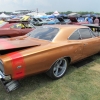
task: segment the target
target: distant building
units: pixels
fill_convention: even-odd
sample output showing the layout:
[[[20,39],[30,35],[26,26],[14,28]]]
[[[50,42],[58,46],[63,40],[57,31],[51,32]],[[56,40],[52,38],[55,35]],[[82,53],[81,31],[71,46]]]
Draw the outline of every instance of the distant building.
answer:
[[[16,11],[11,14],[17,15],[20,14],[27,14],[33,12],[32,10],[16,10]]]

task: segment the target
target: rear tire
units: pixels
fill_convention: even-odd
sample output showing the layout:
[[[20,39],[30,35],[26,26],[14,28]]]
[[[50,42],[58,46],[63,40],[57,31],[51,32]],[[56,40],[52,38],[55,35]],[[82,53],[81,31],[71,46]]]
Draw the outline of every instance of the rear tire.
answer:
[[[58,79],[62,77],[62,75],[63,77],[66,72],[68,67],[68,59],[63,58],[59,58],[61,59],[56,60],[54,64],[52,66],[47,72],[46,74],[53,79]]]

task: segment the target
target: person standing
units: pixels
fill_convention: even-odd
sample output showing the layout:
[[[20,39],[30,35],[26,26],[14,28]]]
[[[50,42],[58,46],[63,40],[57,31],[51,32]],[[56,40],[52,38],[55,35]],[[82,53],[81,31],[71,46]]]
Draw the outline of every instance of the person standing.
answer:
[[[93,20],[92,17],[88,17],[88,19],[87,19],[89,24],[93,24]]]
[[[94,19],[94,24],[100,25],[99,24],[99,20],[97,16],[95,20]]]

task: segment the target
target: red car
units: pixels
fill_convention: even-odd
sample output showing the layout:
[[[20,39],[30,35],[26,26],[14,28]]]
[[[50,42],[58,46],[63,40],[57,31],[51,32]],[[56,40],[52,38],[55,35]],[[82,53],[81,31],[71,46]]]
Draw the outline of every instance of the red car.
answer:
[[[84,21],[80,22],[75,18],[77,17],[69,17],[69,18],[71,22],[68,24],[80,25],[84,24],[88,24],[88,21]]]
[[[56,18],[59,20],[61,24],[70,24],[77,25],[88,24],[88,21],[87,21],[77,22],[79,21],[75,18],[77,17],[70,17],[66,19],[64,19],[61,17]]]
[[[3,22],[0,26],[0,38],[8,38],[17,36],[21,36],[26,34],[34,29],[35,29],[34,25],[29,23],[28,21],[10,21],[8,22]]]

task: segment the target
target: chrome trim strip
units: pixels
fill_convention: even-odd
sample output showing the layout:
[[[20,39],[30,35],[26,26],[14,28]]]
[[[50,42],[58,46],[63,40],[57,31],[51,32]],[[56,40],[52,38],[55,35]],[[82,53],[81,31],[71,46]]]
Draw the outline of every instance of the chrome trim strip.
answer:
[[[1,78],[5,79],[5,75],[0,71],[0,80]]]
[[[0,76],[0,80],[2,78],[1,74]]]

